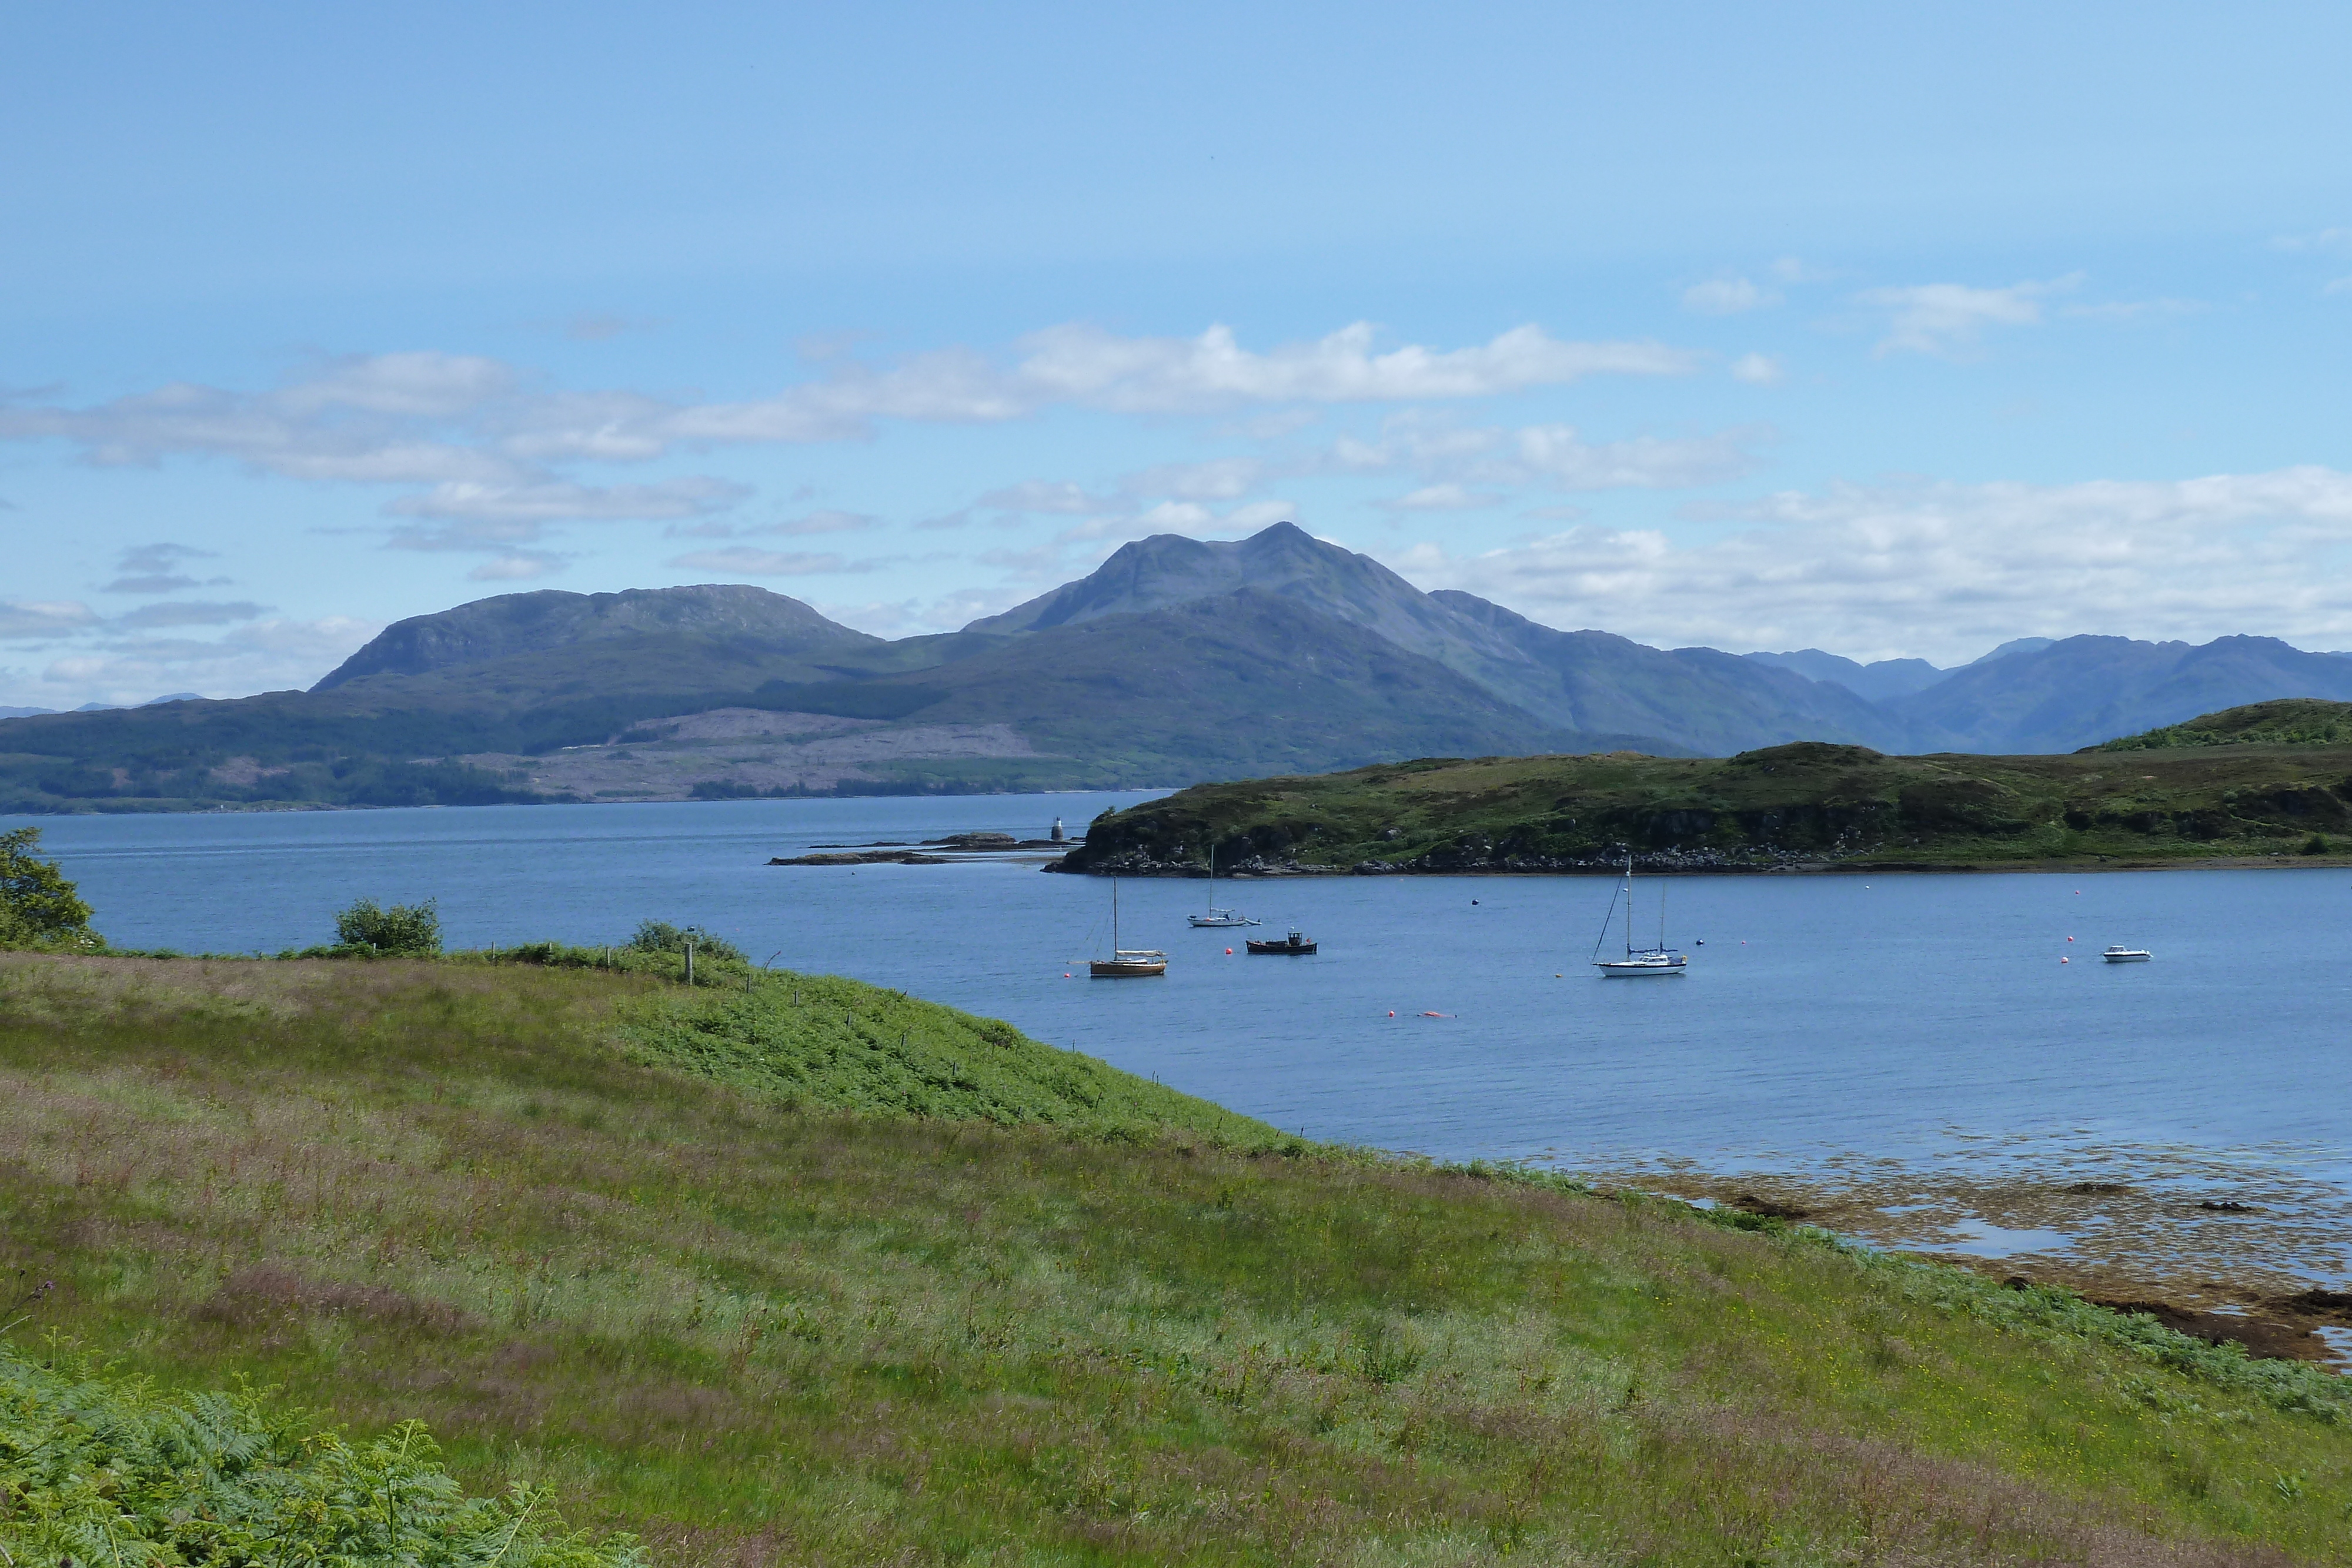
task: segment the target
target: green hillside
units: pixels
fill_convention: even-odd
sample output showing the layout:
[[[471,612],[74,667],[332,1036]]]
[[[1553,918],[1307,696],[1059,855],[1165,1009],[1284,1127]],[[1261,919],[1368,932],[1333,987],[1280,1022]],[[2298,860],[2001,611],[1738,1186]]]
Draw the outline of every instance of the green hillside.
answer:
[[[1792,864],[1956,867],[2051,863],[2159,864],[2185,860],[2352,853],[2352,705],[2299,702],[2230,710],[2157,734],[2204,740],[2137,738],[2072,756],[1891,758],[1862,747],[1799,743],[1719,759],[1673,759],[1630,754],[1430,760],[1320,776],[1201,786],[1098,820],[1062,870],[1190,875],[1205,867],[1212,844],[1220,868],[1246,869],[1250,862],[1378,872],[1581,871],[1617,865],[1629,847],[1644,864],[1662,869],[1764,869]]]
[[[2105,752],[2158,750],[2190,747],[2270,745],[2316,746],[2352,746],[2352,704],[2308,699],[2284,699],[2240,706],[2106,742],[2094,749]]]
[[[99,1358],[83,1408],[194,1409],[182,1392],[248,1385],[367,1456],[424,1421],[455,1479],[479,1497],[527,1483],[579,1530],[635,1531],[650,1563],[2343,1563],[2352,1479],[2347,1386],[2316,1369],[2247,1359],[2065,1298],[1845,1249],[1774,1222],[1326,1151],[976,1019],[845,981],[720,969],[691,991],[657,960],[539,949],[437,963],[0,957],[0,1270],[23,1281],[0,1397],[26,1364]],[[0,1543],[24,1544],[27,1432],[22,1400],[0,1414]]]

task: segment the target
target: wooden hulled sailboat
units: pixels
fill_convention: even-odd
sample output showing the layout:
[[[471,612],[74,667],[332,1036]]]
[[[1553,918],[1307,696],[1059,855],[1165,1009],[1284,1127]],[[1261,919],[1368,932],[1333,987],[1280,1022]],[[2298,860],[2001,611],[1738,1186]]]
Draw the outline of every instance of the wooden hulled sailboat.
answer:
[[[1108,957],[1089,960],[1091,977],[1144,977],[1164,976],[1167,967],[1167,958],[1163,951],[1148,949],[1125,949],[1119,946],[1119,921],[1118,879],[1111,878],[1112,920],[1112,949]]]

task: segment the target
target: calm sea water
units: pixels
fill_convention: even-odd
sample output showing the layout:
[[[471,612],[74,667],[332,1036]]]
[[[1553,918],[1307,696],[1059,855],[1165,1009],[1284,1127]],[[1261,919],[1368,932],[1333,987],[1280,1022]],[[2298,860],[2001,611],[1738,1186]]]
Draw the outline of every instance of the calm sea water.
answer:
[[[1206,888],[1195,880],[1122,883],[1123,941],[1171,954],[1164,981],[1091,982],[1070,961],[1107,945],[1108,884],[1013,865],[772,869],[766,859],[813,846],[991,828],[1041,837],[1056,814],[1076,827],[1133,794],[744,802],[37,820],[117,944],[264,951],[331,939],[331,912],[354,898],[438,899],[452,944],[622,941],[642,917],[703,924],[785,967],[845,973],[974,1010],[1309,1135],[1457,1156],[1790,1155],[1813,1149],[1906,1155],[1938,1139],[2034,1136],[2210,1149],[2295,1148],[2305,1166],[2342,1170],[2352,1134],[2352,873],[2340,869],[2055,875],[1684,877],[1642,883],[1643,900],[1666,893],[1668,933],[1695,960],[1677,980],[1602,981],[1586,965],[1612,889],[1595,878],[1323,878],[1218,884],[1222,901],[1321,940],[1315,959],[1227,957],[1239,934],[1186,927]],[[2152,947],[2156,962],[2122,967],[2097,961],[2109,941]]]

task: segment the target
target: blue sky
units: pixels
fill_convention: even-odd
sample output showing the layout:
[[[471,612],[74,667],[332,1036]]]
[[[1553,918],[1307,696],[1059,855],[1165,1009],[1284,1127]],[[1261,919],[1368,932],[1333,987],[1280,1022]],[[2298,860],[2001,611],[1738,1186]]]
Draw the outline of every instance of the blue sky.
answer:
[[[1163,530],[1228,538],[1286,517],[1433,587],[1465,587],[1559,627],[1598,626],[1651,642],[1965,661],[2007,637],[2096,632],[2196,640],[2242,631],[2351,649],[2352,298],[2352,12],[2312,6],[1376,6],[961,7],[109,5],[0,13],[0,699],[39,706],[306,685],[387,622],[496,592],[751,580],[887,635],[950,628],[1088,570],[1123,540]]]

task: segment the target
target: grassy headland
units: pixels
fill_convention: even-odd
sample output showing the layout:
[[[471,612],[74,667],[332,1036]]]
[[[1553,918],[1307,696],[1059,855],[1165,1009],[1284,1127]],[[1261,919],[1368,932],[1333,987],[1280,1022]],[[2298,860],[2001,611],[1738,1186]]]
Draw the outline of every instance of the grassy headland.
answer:
[[[1765,869],[1799,865],[1960,869],[2040,863],[2144,865],[2220,859],[2334,853],[2329,835],[2352,831],[2352,704],[2299,700],[2252,705],[2071,755],[1890,757],[1859,747],[1801,743],[1704,760],[1632,754],[1430,760],[1320,776],[1203,785],[1097,820],[1061,870],[1199,875],[1213,846],[1220,872],[1288,869],[1378,872],[1587,871],[1619,865],[1627,848],[1652,869]]]
[[[537,949],[444,961],[214,961],[0,955],[0,1270],[26,1282],[16,1344],[54,1333],[170,1392],[253,1380],[365,1441],[422,1417],[468,1488],[551,1487],[574,1525],[637,1531],[656,1563],[2342,1563],[2352,1493],[2352,1386],[2305,1367],[2257,1362],[2046,1292],[1850,1251],[1774,1223],[1477,1171],[1443,1171],[1320,1148],[988,1022],[835,978],[726,971],[688,991],[667,956]]]

